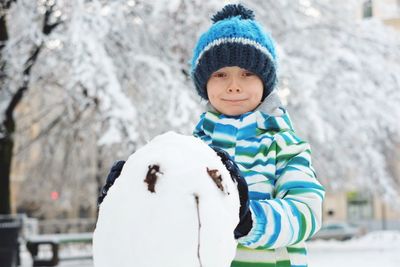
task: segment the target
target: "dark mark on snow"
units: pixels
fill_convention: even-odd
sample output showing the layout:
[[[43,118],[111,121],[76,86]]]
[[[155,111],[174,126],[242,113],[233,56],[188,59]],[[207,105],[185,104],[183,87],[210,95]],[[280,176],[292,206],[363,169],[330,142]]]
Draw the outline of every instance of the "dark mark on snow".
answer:
[[[198,239],[197,254],[199,262],[199,266],[202,267],[202,264],[200,254],[200,236],[201,222],[200,218],[199,201],[199,196],[195,194],[194,193],[196,205],[197,210],[198,224]]]
[[[158,176],[158,174],[162,174],[162,172],[160,172],[160,166],[158,165],[149,165],[148,167],[148,171],[146,175],[146,177],[144,181],[145,182],[148,184],[148,190],[153,193],[155,193],[155,186]]]
[[[213,180],[219,189],[223,192],[224,192],[224,189],[222,183],[222,179],[221,175],[217,169],[214,169],[210,170],[207,166],[207,172],[209,175]]]

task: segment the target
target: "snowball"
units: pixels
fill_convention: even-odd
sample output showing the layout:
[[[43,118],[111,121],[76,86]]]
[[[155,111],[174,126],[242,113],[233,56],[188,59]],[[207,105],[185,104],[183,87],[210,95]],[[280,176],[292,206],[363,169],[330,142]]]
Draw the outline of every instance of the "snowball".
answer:
[[[173,132],[168,132],[155,138],[145,146],[129,157],[119,177],[111,188],[100,207],[98,219],[93,239],[94,267],[126,266],[151,267],[226,267],[230,266],[236,251],[236,243],[233,232],[239,220],[239,198],[236,186],[220,159],[213,150],[200,140],[194,137],[181,135]]]

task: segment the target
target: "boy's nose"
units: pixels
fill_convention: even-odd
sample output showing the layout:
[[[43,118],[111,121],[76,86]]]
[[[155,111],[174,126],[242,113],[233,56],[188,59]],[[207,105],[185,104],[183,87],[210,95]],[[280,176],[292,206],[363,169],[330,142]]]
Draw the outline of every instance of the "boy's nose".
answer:
[[[238,87],[232,88],[233,87],[228,87],[228,93],[240,93],[241,91],[242,90]]]
[[[241,93],[242,91],[241,87],[239,86],[238,81],[234,78],[233,78],[228,85],[227,90],[228,93]]]

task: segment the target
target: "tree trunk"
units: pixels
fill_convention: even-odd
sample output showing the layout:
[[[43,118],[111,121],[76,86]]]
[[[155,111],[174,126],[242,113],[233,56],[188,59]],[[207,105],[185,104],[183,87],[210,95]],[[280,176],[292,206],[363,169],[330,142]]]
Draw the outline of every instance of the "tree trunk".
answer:
[[[11,214],[10,188],[10,179],[11,163],[13,147],[13,139],[8,135],[7,135],[0,139],[0,171],[1,169],[0,178],[0,214]]]
[[[10,180],[11,162],[13,146],[13,141],[12,137],[13,129],[13,121],[4,122],[0,121],[3,125],[0,126],[0,214],[11,214],[10,189]],[[5,42],[8,40],[7,28],[6,23],[6,17],[4,14],[0,16],[0,54],[6,43]],[[0,61],[0,80],[5,78],[3,74],[4,66],[4,62]],[[4,10],[9,7],[11,1],[7,1],[1,4],[1,8]]]

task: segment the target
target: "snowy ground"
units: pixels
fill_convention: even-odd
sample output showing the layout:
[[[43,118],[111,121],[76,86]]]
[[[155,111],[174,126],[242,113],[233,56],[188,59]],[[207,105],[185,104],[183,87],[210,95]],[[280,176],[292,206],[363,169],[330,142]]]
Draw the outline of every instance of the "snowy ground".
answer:
[[[309,267],[371,267],[373,266],[396,267],[400,266],[400,231],[382,231],[370,233],[360,238],[342,242],[333,240],[327,241],[320,240],[308,242],[309,254]],[[93,267],[92,261],[88,260],[82,261],[66,261],[61,263],[59,267]],[[23,267],[33,266],[29,256],[25,250],[22,255],[23,261]]]
[[[400,231],[382,231],[380,232],[373,232],[359,238],[343,242],[331,240],[329,241],[323,241],[319,240],[310,242],[308,243],[309,253],[309,267],[359,267],[370,267],[375,266],[395,267],[400,266]]]

